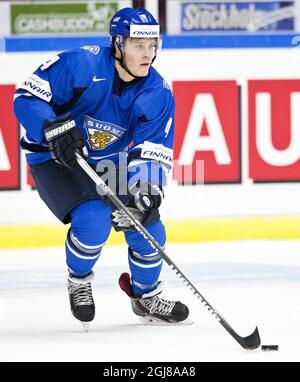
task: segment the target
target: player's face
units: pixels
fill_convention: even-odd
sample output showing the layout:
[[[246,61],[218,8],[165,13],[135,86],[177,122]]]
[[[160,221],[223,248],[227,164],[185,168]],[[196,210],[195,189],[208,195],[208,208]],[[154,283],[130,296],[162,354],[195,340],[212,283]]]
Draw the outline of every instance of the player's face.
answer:
[[[153,59],[156,53],[157,45],[157,40],[153,38],[127,38],[125,42],[123,50],[125,63],[130,72],[137,76],[143,77],[148,75],[149,70]]]

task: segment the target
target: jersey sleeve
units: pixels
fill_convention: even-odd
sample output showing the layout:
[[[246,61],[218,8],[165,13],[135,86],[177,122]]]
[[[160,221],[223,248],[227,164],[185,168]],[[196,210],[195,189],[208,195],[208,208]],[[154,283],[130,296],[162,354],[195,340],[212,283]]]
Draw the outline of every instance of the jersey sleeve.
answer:
[[[80,72],[80,67],[84,58],[85,52],[72,52],[68,51],[55,56],[38,67],[38,69],[25,81],[20,85],[15,94],[14,107],[15,114],[25,129],[27,134],[33,142],[40,144],[44,143],[44,134],[43,127],[46,122],[51,122],[57,119],[58,111],[62,110],[62,106],[68,104],[80,89],[85,89],[88,85],[89,72],[86,70]]]
[[[128,156],[129,186],[135,183],[135,179],[139,178],[142,182],[146,181],[163,186],[166,181],[166,177],[172,166],[174,133],[174,114],[175,104],[173,95],[168,87],[162,86],[159,89],[155,88],[145,92],[137,101],[135,106],[137,118],[137,123],[134,129],[133,136],[133,146],[129,149]]]

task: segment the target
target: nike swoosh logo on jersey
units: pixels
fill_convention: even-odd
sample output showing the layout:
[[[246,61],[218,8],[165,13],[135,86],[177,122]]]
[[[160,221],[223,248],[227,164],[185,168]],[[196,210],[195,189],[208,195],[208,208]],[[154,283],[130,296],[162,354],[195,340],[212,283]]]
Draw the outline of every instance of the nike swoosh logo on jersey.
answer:
[[[108,79],[106,78],[96,78],[96,76],[94,76],[93,79],[94,82],[102,81]]]

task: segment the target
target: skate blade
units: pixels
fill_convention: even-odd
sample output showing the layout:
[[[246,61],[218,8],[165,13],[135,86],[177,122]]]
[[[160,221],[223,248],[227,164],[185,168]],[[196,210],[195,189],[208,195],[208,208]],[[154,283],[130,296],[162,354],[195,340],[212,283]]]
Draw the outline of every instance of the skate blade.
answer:
[[[89,323],[87,322],[81,322],[83,328],[85,332],[88,332],[89,328]]]
[[[191,325],[194,323],[191,318],[188,317],[187,319],[183,321],[170,323],[163,320],[161,320],[157,318],[146,316],[142,316],[138,318],[142,324],[152,326],[180,326]]]

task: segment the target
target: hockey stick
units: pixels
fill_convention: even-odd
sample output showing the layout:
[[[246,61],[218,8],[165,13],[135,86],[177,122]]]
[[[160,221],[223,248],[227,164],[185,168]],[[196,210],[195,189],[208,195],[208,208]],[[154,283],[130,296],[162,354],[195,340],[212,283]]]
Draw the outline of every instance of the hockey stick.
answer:
[[[253,333],[246,337],[242,337],[238,335],[221,315],[210,304],[197,289],[193,284],[173,262],[164,251],[163,249],[152,236],[134,216],[130,211],[119,199],[98,175],[82,157],[79,153],[76,152],[77,161],[80,166],[108,198],[111,202],[131,220],[133,226],[161,256],[166,263],[171,267],[182,280],[204,305],[207,309],[219,322],[234,339],[245,349],[254,349],[259,347],[261,342],[257,326]]]

